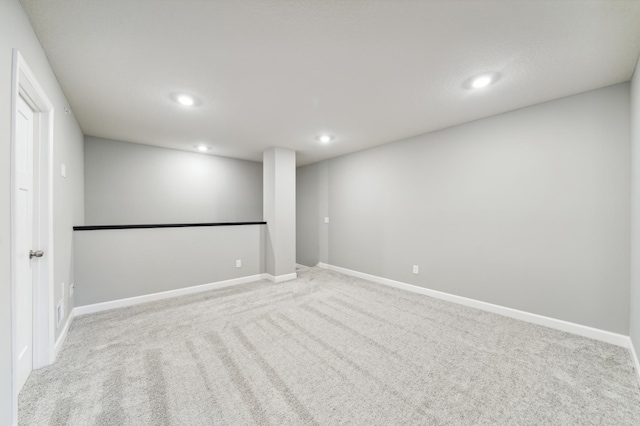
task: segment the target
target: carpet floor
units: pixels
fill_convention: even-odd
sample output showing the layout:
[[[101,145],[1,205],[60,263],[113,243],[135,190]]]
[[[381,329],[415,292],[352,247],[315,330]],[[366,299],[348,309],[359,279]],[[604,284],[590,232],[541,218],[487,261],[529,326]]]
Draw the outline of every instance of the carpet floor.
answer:
[[[341,424],[374,425],[640,425],[640,387],[627,349],[316,268],[299,272],[299,279],[282,283],[258,282],[79,317],[74,320],[56,364],[33,372],[19,397],[19,425],[330,425]]]

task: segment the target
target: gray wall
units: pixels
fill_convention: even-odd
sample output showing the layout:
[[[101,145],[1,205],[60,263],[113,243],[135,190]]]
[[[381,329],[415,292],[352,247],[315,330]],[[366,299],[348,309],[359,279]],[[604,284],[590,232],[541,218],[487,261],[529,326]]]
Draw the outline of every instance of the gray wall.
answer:
[[[86,136],[85,141],[85,207],[86,223],[95,225],[134,224],[257,221],[262,221],[262,163],[116,141]]]
[[[326,161],[329,173],[329,263],[335,265],[432,289],[624,334],[629,332],[629,280],[630,208],[629,83],[625,83],[504,114]],[[412,265],[420,265],[420,275],[412,275]]]
[[[320,246],[319,257],[320,262],[327,264],[329,263],[329,226],[331,225],[324,222],[324,218],[329,216],[329,172],[330,162],[324,162],[319,165],[320,168],[318,177],[319,179],[319,206],[321,223],[319,229],[319,242]]]
[[[631,262],[630,314],[630,335],[637,355],[640,356],[640,58],[631,83],[631,165],[632,207]]]
[[[35,34],[18,0],[1,0],[0,5],[0,101],[0,153],[0,341],[4,342],[0,346],[0,424],[11,424],[12,409],[11,400],[12,367],[11,362],[11,309],[10,266],[10,159],[12,60],[12,48],[18,48],[54,106],[54,180],[53,184],[54,212],[53,224],[55,257],[54,262],[54,305],[62,298],[61,283],[67,284],[73,280],[71,263],[72,255],[72,226],[83,224],[83,177],[82,134],[72,114],[64,115],[64,108],[68,104]],[[67,179],[62,179],[59,173],[61,163],[67,164]],[[66,312],[70,312],[73,302],[68,298]],[[66,318],[56,332],[56,338],[66,322]]]
[[[319,175],[321,163],[316,163],[307,166],[296,168],[296,213],[297,217],[296,226],[296,259],[297,263],[308,266],[315,266],[320,260],[320,244],[319,239],[322,220],[320,216],[319,183]]]
[[[75,231],[76,257],[76,305],[81,306],[216,282],[264,273],[264,256],[263,251],[264,225],[227,226],[79,231]],[[242,260],[242,266],[237,269],[235,261]]]
[[[297,168],[296,173],[296,194],[297,210],[296,235],[297,239],[296,250],[297,263],[308,266],[315,266],[319,262],[328,263],[328,245],[329,225],[324,222],[325,217],[329,217],[328,202],[328,191],[329,161],[325,161]]]

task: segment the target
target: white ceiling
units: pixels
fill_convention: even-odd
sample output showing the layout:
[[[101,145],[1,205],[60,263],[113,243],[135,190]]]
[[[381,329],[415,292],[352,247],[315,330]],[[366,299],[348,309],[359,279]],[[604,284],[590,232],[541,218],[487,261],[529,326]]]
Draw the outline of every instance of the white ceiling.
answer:
[[[213,154],[260,161],[265,147],[280,146],[298,151],[298,165],[302,165],[541,102],[629,80],[640,52],[640,1],[458,0],[427,1],[407,0],[134,0],[21,0],[29,16],[85,135],[194,151],[195,143],[210,144]],[[473,76],[488,71],[502,74],[494,86],[477,91],[465,90],[463,82]],[[185,108],[172,100],[173,95],[183,92],[197,96],[201,103],[197,107]],[[326,146],[314,139],[325,131],[336,137]]]

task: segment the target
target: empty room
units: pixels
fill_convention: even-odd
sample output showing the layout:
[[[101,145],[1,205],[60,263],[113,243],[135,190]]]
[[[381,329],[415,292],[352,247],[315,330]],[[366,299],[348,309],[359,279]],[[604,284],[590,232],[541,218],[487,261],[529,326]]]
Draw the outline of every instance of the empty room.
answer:
[[[341,0],[66,0],[0,0],[0,425],[640,425],[640,0]]]

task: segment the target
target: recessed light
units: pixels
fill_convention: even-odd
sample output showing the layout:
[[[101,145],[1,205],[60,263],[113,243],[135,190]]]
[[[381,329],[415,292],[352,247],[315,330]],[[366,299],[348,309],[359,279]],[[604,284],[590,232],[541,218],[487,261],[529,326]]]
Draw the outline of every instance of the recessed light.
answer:
[[[322,143],[326,143],[330,142],[333,138],[331,135],[323,134],[325,135],[321,135],[316,139]]]
[[[177,97],[177,101],[181,104],[185,106],[193,106],[195,102],[194,98],[190,96],[186,95],[178,95]]]
[[[210,150],[210,147],[209,147],[205,145],[198,145],[197,144],[196,149],[201,152],[205,152]]]
[[[467,80],[466,82],[462,85],[468,89],[479,89],[484,88],[490,85],[495,83],[499,78],[501,74],[495,73],[486,73],[479,75],[475,76]]]
[[[476,78],[475,78],[471,84],[473,88],[482,88],[487,86],[492,82],[492,78],[489,76],[481,76]]]

